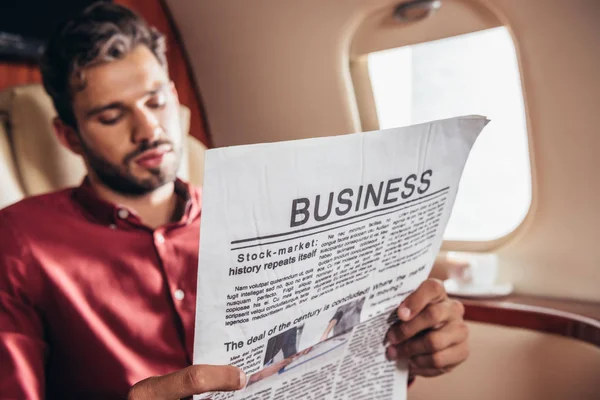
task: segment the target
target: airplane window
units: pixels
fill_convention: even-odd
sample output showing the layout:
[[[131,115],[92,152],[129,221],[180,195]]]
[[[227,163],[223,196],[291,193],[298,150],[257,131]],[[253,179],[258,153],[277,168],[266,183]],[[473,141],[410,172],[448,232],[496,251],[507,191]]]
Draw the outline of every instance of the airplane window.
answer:
[[[485,115],[491,120],[474,145],[463,174],[453,211],[444,236],[445,240],[485,241],[499,238],[511,232],[520,224],[527,213],[531,202],[531,179],[526,122],[516,52],[510,35],[506,28],[499,27],[460,36],[368,54],[368,66],[380,128],[384,129],[462,115],[475,114]]]

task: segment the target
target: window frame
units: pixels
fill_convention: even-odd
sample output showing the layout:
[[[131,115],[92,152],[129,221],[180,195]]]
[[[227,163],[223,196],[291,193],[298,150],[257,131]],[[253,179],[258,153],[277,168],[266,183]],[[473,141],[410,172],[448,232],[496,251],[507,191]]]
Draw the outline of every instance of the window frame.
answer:
[[[501,26],[505,27],[509,34],[516,52],[517,66],[521,83],[521,89],[523,100],[531,182],[531,199],[527,210],[522,220],[513,230],[498,238],[489,240],[450,240],[444,239],[442,243],[441,252],[451,251],[472,252],[485,252],[496,251],[521,237],[530,226],[538,208],[538,199],[537,170],[535,162],[535,150],[531,133],[531,122],[526,92],[523,83],[523,74],[522,59],[515,36],[509,25],[497,23],[499,24],[489,24],[482,29],[477,29],[450,35],[437,37],[431,40],[413,40],[409,42],[404,41],[401,45],[384,48],[378,47],[363,54],[353,54],[349,59],[350,76],[353,83],[356,106],[362,130],[365,131],[380,130],[373,89],[368,68],[368,57],[370,53],[435,41],[458,36],[463,34],[477,32]]]

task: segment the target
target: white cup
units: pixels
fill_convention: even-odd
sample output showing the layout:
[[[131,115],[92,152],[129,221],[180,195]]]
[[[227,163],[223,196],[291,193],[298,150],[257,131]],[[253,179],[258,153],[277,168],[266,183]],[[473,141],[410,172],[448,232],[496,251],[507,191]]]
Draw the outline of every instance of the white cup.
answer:
[[[446,258],[454,262],[459,267],[452,268],[448,271],[449,277],[455,281],[459,286],[466,287],[489,287],[495,285],[498,272],[498,259],[496,253],[481,253],[459,252],[448,252]]]

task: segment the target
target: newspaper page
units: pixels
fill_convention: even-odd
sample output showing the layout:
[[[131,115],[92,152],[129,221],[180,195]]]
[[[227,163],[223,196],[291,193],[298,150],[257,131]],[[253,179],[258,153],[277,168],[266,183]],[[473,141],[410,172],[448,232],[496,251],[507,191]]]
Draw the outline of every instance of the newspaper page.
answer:
[[[291,400],[298,398],[333,399],[401,399],[406,397],[407,370],[385,360],[383,339],[389,326],[388,316],[400,302],[426,279],[442,242],[442,235],[449,218],[462,172],[472,145],[489,120],[480,116],[465,116],[406,127],[338,136],[214,149],[206,152],[198,278],[194,364],[231,364],[242,368],[250,378],[246,388],[238,392],[212,394],[212,399]]]

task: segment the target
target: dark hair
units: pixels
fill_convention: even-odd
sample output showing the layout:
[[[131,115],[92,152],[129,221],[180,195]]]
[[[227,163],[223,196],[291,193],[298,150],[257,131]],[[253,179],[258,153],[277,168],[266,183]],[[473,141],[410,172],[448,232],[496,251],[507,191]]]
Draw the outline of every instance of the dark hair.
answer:
[[[144,45],[152,52],[162,66],[167,70],[166,47],[164,36],[154,28],[149,26],[144,20],[128,8],[103,1],[94,4],[85,9],[81,15],[60,25],[48,42],[44,53],[40,61],[40,66],[44,87],[52,99],[59,117],[65,123],[73,127],[77,126],[72,107],[72,93],[85,87],[84,68],[122,58],[132,51],[137,45]]]

